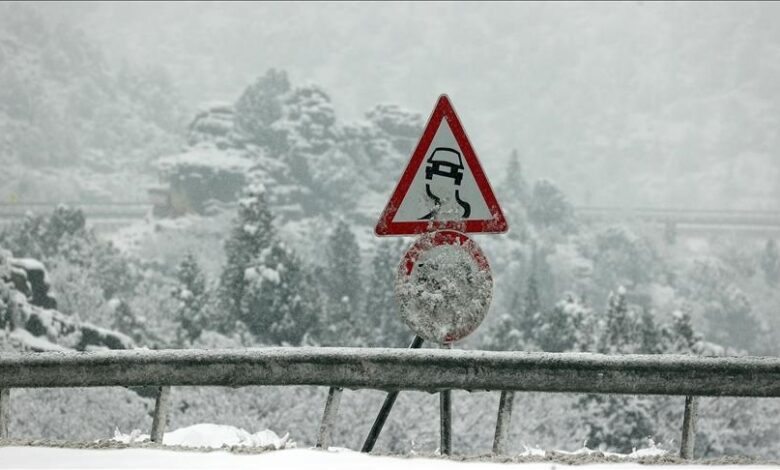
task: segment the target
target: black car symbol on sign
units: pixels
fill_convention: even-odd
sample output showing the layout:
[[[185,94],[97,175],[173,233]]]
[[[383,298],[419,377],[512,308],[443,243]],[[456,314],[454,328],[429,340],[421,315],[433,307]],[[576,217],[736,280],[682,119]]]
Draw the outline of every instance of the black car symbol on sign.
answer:
[[[437,175],[454,179],[455,185],[460,187],[464,172],[464,167],[460,153],[450,148],[439,147],[435,149],[427,160],[428,164],[425,169],[425,177],[428,181],[433,179],[433,175]]]
[[[452,179],[454,182],[454,186],[460,186],[464,175],[464,166],[459,152],[451,148],[439,147],[433,151],[431,155],[427,160],[427,165],[425,169],[425,180],[433,180],[434,175]],[[439,214],[442,204],[446,204],[446,200],[443,202],[442,198],[433,193],[430,183],[425,183],[426,196],[433,202],[434,208],[419,220],[431,219],[435,219]],[[468,218],[471,214],[471,205],[467,202],[461,199],[459,189],[455,187],[454,194],[454,200],[462,209],[461,218]]]

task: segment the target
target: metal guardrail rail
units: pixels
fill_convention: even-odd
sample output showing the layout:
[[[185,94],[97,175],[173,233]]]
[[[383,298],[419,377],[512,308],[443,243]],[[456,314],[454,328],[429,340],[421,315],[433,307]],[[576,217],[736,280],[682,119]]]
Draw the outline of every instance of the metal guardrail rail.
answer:
[[[7,437],[10,411],[10,389],[42,387],[160,386],[152,429],[152,441],[162,442],[170,386],[191,386],[306,385],[331,387],[321,425],[319,444],[330,442],[329,430],[337,416],[341,388],[362,389],[444,391],[453,389],[502,391],[494,441],[494,452],[503,453],[508,432],[514,391],[679,395],[686,397],[681,457],[692,458],[698,396],[780,397],[780,357],[731,357],[725,358],[661,355],[625,355],[611,356],[595,354],[502,352],[420,349],[310,348],[265,348],[233,350],[146,350],[58,353],[4,353],[0,355],[0,437]]]

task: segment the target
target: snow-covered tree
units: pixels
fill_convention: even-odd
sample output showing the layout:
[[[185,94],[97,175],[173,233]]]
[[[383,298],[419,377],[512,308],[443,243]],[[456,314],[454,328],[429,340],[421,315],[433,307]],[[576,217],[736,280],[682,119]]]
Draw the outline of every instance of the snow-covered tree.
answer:
[[[281,242],[273,241],[270,246],[261,251],[245,270],[244,280],[246,284],[240,307],[240,318],[256,338],[267,344],[279,344],[300,345],[310,335],[317,330],[318,316],[321,307],[314,281],[297,255]]]
[[[496,190],[498,198],[506,215],[513,227],[510,236],[514,237],[517,233],[520,240],[524,240],[527,236],[527,225],[529,198],[529,187],[521,166],[519,155],[517,150],[512,150],[510,157],[505,170],[504,178],[499,184]]]
[[[481,345],[481,349],[491,350],[506,351],[521,350],[526,343],[523,333],[518,328],[517,315],[505,312],[500,315],[497,322],[493,324],[491,328],[482,335],[483,339]]]
[[[28,215],[21,221],[7,226],[0,230],[0,245],[8,247],[18,258],[36,258],[55,269],[63,266],[73,274],[72,278],[78,278],[84,283],[100,288],[104,301],[120,295],[130,295],[141,278],[137,268],[138,262],[122,253],[110,242],[102,240],[91,230],[86,228],[85,216],[81,210],[60,205],[49,215]],[[76,286],[60,286],[63,290]]]
[[[188,253],[177,267],[176,277],[178,284],[173,290],[172,295],[178,302],[176,318],[178,324],[177,335],[177,342],[182,345],[190,344],[198,338],[207,325],[207,320],[204,315],[204,308],[207,302],[206,283],[205,277],[193,253]]]
[[[544,228],[556,227],[563,231],[567,231],[571,229],[573,225],[573,208],[563,192],[550,180],[543,179],[536,182],[532,190],[528,204],[528,216],[530,221],[537,226]]]
[[[227,314],[234,319],[240,318],[240,313],[245,286],[245,272],[262,252],[270,246],[275,237],[275,231],[273,225],[273,217],[266,201],[265,190],[261,187],[249,187],[239,203],[238,214],[233,224],[230,235],[225,243],[226,263],[222,271],[220,279],[220,295],[227,309]]]
[[[18,256],[46,259],[65,251],[65,239],[73,237],[88,238],[92,235],[87,232],[85,215],[82,210],[59,204],[49,216],[28,214],[19,223],[4,227],[0,233],[0,242]]]
[[[761,345],[761,338],[764,334],[761,322],[754,311],[752,303],[746,292],[737,285],[737,273],[719,258],[710,257],[695,259],[682,280],[679,291],[687,295],[689,301],[688,306],[695,317],[706,320],[706,338],[718,344],[746,351],[754,351]]]
[[[41,199],[37,191],[71,192],[73,188],[51,187],[44,182],[35,181],[43,164],[58,167],[76,165],[96,165],[101,173],[107,170],[123,169],[164,149],[173,150],[177,142],[179,99],[173,83],[163,78],[163,67],[156,67],[151,74],[145,69],[124,73],[115,69],[97,45],[79,29],[65,21],[53,20],[37,8],[20,4],[0,4],[0,29],[3,33],[2,66],[0,73],[0,135],[4,136],[0,149],[0,161],[24,165],[31,178],[20,186],[23,198],[30,200]]]
[[[762,334],[761,324],[756,317],[751,303],[746,293],[735,285],[731,284],[725,287],[718,296],[704,302],[704,310],[708,324],[708,339],[720,344],[748,351],[754,351],[760,342],[759,340]]]
[[[290,90],[290,84],[286,71],[271,69],[245,90],[236,103],[235,109],[236,130],[247,140],[267,149],[273,154],[278,154],[286,150],[285,134],[283,130],[274,128],[273,124],[283,117],[283,100]]]
[[[512,286],[503,304],[499,304],[494,308],[499,312],[498,321],[494,322],[486,332],[480,335],[482,339],[482,348],[494,350],[520,350],[525,348],[531,335],[533,315],[541,308],[536,281],[529,278],[529,267],[522,252],[519,250],[512,253],[510,263],[503,275],[504,282]],[[527,300],[530,305],[527,309],[526,307]]]
[[[365,313],[368,327],[366,342],[370,345],[390,347],[403,347],[408,343],[413,334],[403,323],[399,315],[398,307],[394,293],[395,276],[401,252],[401,241],[382,240],[378,243],[376,251],[371,263],[371,268],[365,295]]]
[[[763,270],[766,281],[770,286],[777,287],[780,283],[780,252],[777,243],[774,239],[769,239],[766,243],[765,247],[761,255],[760,263]]]
[[[639,319],[634,308],[630,308],[626,299],[626,289],[621,285],[617,290],[617,292],[610,293],[608,300],[605,319],[605,329],[600,350],[605,353],[635,353],[639,348]]]
[[[672,320],[667,330],[667,334],[668,342],[666,348],[666,352],[675,353],[688,353],[692,352],[696,344],[700,339],[693,329],[690,313],[686,310],[676,310],[672,315]]]
[[[639,329],[640,344],[639,353],[646,354],[657,354],[663,352],[662,332],[654,318],[653,312],[649,309],[643,309],[641,315]]]
[[[117,86],[137,103],[144,118],[170,132],[176,132],[182,124],[181,120],[182,114],[181,98],[170,73],[162,66],[148,66],[141,68],[133,68],[124,63],[117,75]]]
[[[340,220],[328,238],[325,253],[326,264],[323,268],[324,276],[322,283],[327,299],[327,323],[324,327],[325,335],[324,340],[333,344],[349,342],[365,337],[368,327],[367,312],[361,311],[363,296],[363,286],[361,268],[360,248],[354,235],[349,226],[344,220]]]
[[[586,445],[592,448],[602,448],[623,452],[628,452],[644,444],[656,434],[657,424],[654,419],[656,403],[650,398],[619,395],[586,395],[579,400],[577,407],[584,412],[588,429]],[[599,352],[611,354],[624,354],[641,352],[645,341],[654,341],[654,333],[644,330],[654,324],[638,314],[638,307],[629,304],[626,298],[626,290],[622,286],[609,295],[606,309],[601,320],[591,320],[596,327],[592,329],[594,336],[593,341],[598,347]]]
[[[523,203],[527,202],[529,195],[529,190],[527,181],[521,165],[518,151],[514,148],[510,155],[503,181],[501,187],[506,194],[502,194],[502,197],[508,197],[513,200],[517,200]]]
[[[536,325],[536,321],[543,312],[539,291],[539,284],[536,273],[531,273],[528,279],[522,310],[519,312],[520,316],[519,326],[525,337],[528,338],[532,337],[532,332]]]
[[[558,303],[549,311],[537,313],[533,333],[532,333],[534,341],[543,351],[552,352],[572,351],[578,343],[578,332],[584,318],[587,314],[587,310],[570,294],[566,299]]]
[[[525,331],[529,331],[533,326],[533,316],[552,304],[556,301],[555,286],[555,278],[553,274],[549,263],[547,260],[547,249],[541,247],[533,246],[531,254],[529,275],[527,279],[524,300],[524,311],[521,320],[521,326]]]
[[[318,155],[322,154],[335,145],[338,135],[335,112],[328,94],[318,86],[309,85],[295,88],[284,98],[282,117],[273,127],[285,133],[288,149],[294,149],[308,155]]]
[[[579,406],[586,418],[586,423],[588,427],[586,446],[625,453],[647,445],[648,440],[654,437],[657,431],[657,424],[654,418],[654,403],[651,398],[620,395],[588,395],[580,400]]]
[[[154,337],[147,329],[143,318],[137,315],[126,301],[119,299],[112,299],[108,304],[113,320],[110,326],[114,329],[132,338],[135,343],[139,345],[149,345],[150,340]]]
[[[662,267],[656,252],[646,239],[638,235],[631,230],[623,226],[611,226],[597,232],[593,238],[592,246],[583,249],[585,256],[593,261],[593,276],[598,290],[595,294],[600,294],[602,290],[611,290],[617,285],[623,285],[629,287],[635,287],[640,284],[650,282],[655,278]]]

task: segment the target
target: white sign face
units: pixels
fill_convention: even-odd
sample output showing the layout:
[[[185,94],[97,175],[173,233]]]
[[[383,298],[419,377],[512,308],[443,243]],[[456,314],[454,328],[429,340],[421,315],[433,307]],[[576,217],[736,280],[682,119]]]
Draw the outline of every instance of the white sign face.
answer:
[[[493,283],[487,259],[477,245],[464,234],[449,229],[423,235],[406,253],[397,271],[395,291],[402,320],[420,337],[438,344],[448,344],[459,340],[476,330],[487,314],[492,296]]]
[[[442,120],[427,153],[412,182],[407,193],[395,216],[396,222],[409,222],[423,220],[457,221],[462,220],[489,220],[492,216],[474,178],[472,171],[459,146],[447,121]]]
[[[502,233],[508,230],[506,221],[485,174],[459,120],[446,95],[441,95],[433,113],[409,162],[375,228],[377,236],[412,235],[447,229],[463,232]]]

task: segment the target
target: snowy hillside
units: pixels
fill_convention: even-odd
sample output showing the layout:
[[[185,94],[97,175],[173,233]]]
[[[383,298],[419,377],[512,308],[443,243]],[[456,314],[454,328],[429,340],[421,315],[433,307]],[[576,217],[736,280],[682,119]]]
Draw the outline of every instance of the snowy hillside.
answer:
[[[665,206],[666,214],[688,208],[778,209],[780,128],[780,7],[770,3],[725,4],[419,3],[270,4],[266,3],[14,3],[0,4],[0,203],[16,211],[0,225],[0,349],[21,351],[121,348],[178,349],[289,346],[406,347],[414,335],[401,319],[394,291],[396,269],[410,238],[375,238],[373,227],[420,136],[427,114],[440,92],[449,93],[509,222],[508,234],[474,236],[489,262],[494,292],[484,322],[455,348],[617,354],[780,355],[780,252],[777,228],[684,232],[671,220],[623,217],[585,218],[575,208],[582,204]],[[656,442],[664,450],[679,449],[683,397],[518,393],[522,418],[513,423],[508,450],[597,448],[627,454]],[[238,443],[259,443],[265,437],[236,429],[275,429],[305,449],[315,444],[326,387],[172,387],[169,426],[206,443],[212,431],[190,427],[212,422]],[[155,404],[150,390],[110,387],[90,389],[13,389],[12,437],[93,442],[121,429],[135,439],[150,429]],[[779,400],[702,397],[694,454],[708,458],[741,455],[780,459]],[[439,443],[437,395],[403,392],[376,446],[379,453],[433,455]],[[491,449],[499,394],[453,391],[453,448],[477,456]],[[359,449],[385,396],[374,390],[346,390],[333,435],[336,447]],[[96,233],[80,205],[108,202],[141,202],[154,208],[117,233]],[[394,461],[351,454],[286,451],[257,456],[227,455],[251,466],[270,458],[308,465],[316,454],[328,465],[379,466]],[[161,450],[104,451],[139,453],[140,462]],[[74,203],[51,210],[35,202]]]

